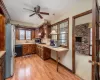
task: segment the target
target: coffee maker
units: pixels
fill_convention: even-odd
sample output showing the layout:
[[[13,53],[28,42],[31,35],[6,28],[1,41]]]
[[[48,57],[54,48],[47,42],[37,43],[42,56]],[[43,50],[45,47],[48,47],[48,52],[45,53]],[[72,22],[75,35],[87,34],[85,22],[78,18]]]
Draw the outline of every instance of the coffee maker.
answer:
[[[50,46],[54,47],[56,47],[54,48],[59,47],[58,42],[57,40],[50,40]]]

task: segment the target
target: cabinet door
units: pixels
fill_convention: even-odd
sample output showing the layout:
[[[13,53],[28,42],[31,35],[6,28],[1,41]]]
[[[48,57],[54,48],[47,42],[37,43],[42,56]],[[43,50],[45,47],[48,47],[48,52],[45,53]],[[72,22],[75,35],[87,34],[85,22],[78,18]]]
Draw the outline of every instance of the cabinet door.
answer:
[[[35,38],[39,38],[39,34],[38,36],[39,33],[39,29],[35,29]]]
[[[44,59],[49,59],[51,56],[51,50],[45,47],[44,48]]]
[[[36,38],[35,37],[35,30],[32,30],[32,39]]]
[[[29,54],[33,53],[33,44],[29,44],[28,47],[28,52]]]
[[[1,14],[0,17],[0,50],[5,50],[5,19]]]
[[[16,37],[16,40],[19,40],[19,29],[17,27],[15,33]]]
[[[23,47],[23,55],[29,54],[28,53],[28,45],[24,44]]]

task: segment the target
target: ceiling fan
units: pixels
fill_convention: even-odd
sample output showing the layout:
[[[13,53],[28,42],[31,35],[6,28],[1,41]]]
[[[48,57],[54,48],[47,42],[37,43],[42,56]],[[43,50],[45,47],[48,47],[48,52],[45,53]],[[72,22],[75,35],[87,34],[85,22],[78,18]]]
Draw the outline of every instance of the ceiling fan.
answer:
[[[30,17],[36,14],[37,15],[42,19],[44,18],[40,15],[43,14],[44,15],[48,15],[50,14],[46,12],[42,12],[40,11],[41,7],[37,5],[35,8],[34,6],[34,10],[32,10],[24,8],[23,9],[30,11],[32,11],[34,13],[28,16]]]

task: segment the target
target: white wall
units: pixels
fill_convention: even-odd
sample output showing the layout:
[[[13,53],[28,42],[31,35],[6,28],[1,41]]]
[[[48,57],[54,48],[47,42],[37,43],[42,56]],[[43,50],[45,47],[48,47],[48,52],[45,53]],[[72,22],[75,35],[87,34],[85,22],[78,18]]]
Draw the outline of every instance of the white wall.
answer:
[[[92,23],[92,13],[87,15],[86,15],[75,19],[75,25],[78,25],[88,23]]]
[[[92,0],[81,0],[77,3],[80,3],[76,5],[71,9],[70,10],[69,12],[66,10],[64,10],[68,12],[68,13],[64,13],[66,14],[62,16],[62,17],[57,20],[52,21],[51,23],[53,24],[64,19],[69,17],[69,51],[65,54],[61,54],[63,55],[59,57],[61,57],[61,61],[60,61],[63,65],[72,70],[72,17],[76,15],[86,11],[92,9]],[[56,55],[54,51],[52,51],[52,55],[51,55],[53,59],[56,59]],[[99,4],[100,4],[100,0],[99,0]]]

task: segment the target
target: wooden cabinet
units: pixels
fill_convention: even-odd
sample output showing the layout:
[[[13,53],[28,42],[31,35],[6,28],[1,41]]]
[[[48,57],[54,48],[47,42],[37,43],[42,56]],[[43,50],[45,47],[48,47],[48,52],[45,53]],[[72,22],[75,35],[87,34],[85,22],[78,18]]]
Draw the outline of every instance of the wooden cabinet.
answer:
[[[32,30],[32,39],[36,38],[35,37],[35,30]]]
[[[0,13],[0,48],[1,52],[3,50],[5,50],[5,19]]]
[[[51,26],[45,25],[43,26],[44,32],[44,37],[49,38],[51,38],[51,34],[50,36],[51,30]]]
[[[23,46],[23,50],[21,51],[23,51],[23,55],[27,55],[28,53],[28,45],[27,44],[23,44],[22,48]]]
[[[4,62],[5,55],[3,55],[0,59],[0,80],[4,80],[5,67],[5,60]]]
[[[39,38],[39,28],[38,28],[36,29],[35,30],[35,38]]]
[[[40,56],[43,60],[49,59],[51,56],[51,50],[43,46],[37,45],[35,46],[37,46],[36,49],[36,55],[37,53],[39,57]]]
[[[23,55],[25,55],[35,53],[35,44],[23,44]]]
[[[15,33],[16,40],[19,40],[19,29],[17,27]]]
[[[42,25],[42,26],[36,29],[35,30],[35,38],[42,38],[46,37],[47,38],[51,38],[50,34],[51,32],[51,26],[49,25]],[[39,35],[40,32],[41,35]]]
[[[51,49],[44,47],[44,59],[48,59],[51,58]]]

